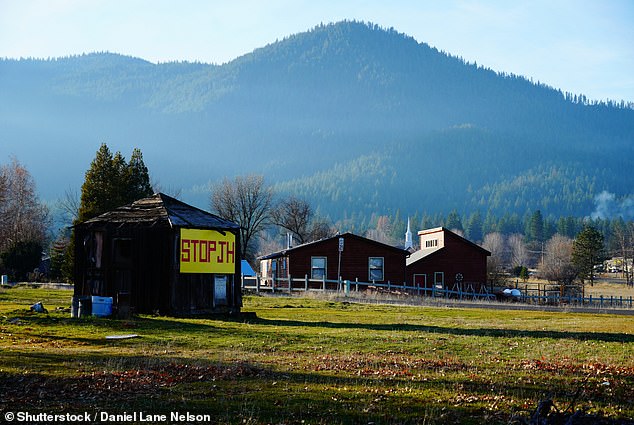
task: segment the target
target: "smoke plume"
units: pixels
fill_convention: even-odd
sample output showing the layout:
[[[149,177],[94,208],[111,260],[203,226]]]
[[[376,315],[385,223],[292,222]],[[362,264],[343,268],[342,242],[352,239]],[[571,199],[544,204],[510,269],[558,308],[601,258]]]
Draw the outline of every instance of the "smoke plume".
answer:
[[[604,190],[595,197],[595,202],[596,206],[595,211],[591,214],[591,218],[596,219],[609,219],[621,217],[625,220],[630,220],[634,219],[634,196],[629,196],[618,199],[615,194],[608,192]]]

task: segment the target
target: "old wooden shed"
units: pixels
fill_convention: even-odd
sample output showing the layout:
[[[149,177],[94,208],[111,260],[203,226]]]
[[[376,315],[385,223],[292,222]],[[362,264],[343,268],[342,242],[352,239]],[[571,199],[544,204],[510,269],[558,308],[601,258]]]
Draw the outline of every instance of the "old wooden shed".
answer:
[[[74,226],[75,238],[75,297],[99,296],[112,297],[114,306],[126,304],[136,313],[156,313],[171,315],[183,315],[239,312],[242,303],[240,284],[241,267],[239,225],[184,203],[162,193],[158,193],[148,198],[141,199]]]
[[[293,277],[298,278],[337,280],[339,275],[343,280],[366,282],[403,284],[405,280],[405,258],[408,251],[349,233],[344,234],[288,248],[259,258],[262,276],[264,279]]]

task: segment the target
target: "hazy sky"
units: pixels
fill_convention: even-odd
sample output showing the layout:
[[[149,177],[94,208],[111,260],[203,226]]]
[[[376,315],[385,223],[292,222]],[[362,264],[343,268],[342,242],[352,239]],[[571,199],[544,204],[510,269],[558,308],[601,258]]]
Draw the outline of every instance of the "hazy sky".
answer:
[[[634,100],[634,0],[502,0],[498,1],[452,0],[184,0],[0,0],[0,57],[56,57],[98,51],[109,51],[138,57],[154,62],[181,60],[223,63],[294,33],[305,31],[319,24],[354,19],[390,27],[451,54],[493,69],[522,75],[566,91],[584,94],[592,99]]]

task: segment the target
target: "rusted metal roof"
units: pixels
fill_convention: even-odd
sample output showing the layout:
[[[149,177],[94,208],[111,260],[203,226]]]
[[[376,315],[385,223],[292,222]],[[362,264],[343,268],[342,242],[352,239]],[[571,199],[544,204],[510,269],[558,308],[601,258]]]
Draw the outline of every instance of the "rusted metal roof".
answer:
[[[152,196],[135,201],[131,204],[120,207],[79,224],[88,226],[99,225],[135,225],[145,226],[184,227],[204,229],[239,229],[239,225],[215,215],[187,204],[162,193],[158,193]]]

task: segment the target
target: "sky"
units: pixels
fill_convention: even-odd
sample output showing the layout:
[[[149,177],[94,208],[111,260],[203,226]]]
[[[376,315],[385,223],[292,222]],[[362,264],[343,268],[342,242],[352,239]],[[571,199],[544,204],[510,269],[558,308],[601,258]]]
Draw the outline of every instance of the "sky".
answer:
[[[290,35],[308,30],[318,25],[347,19],[369,22],[409,35],[440,50],[497,71],[521,75],[567,92],[586,95],[590,99],[634,102],[634,0],[389,0],[49,0],[0,0],[0,57],[13,58],[27,57],[47,58],[106,51],[138,57],[155,63],[182,60],[221,64]]]

